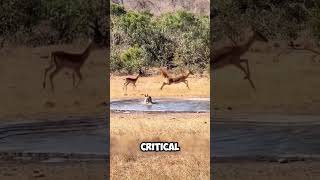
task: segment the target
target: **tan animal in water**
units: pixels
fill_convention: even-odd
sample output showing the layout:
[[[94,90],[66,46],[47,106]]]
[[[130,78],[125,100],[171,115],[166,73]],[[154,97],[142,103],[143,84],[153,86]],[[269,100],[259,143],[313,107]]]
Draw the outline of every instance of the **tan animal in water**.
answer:
[[[229,65],[232,65],[240,69],[245,75],[244,79],[248,79],[252,88],[255,90],[256,89],[251,77],[248,60],[240,57],[245,54],[249,49],[255,41],[269,42],[268,41],[268,39],[264,37],[261,33],[252,29],[251,28],[251,32],[249,32],[250,36],[246,41],[238,45],[223,47],[214,51],[213,51],[211,59],[211,67],[213,71],[217,69],[220,69],[225,67]],[[245,62],[246,68],[241,64]]]
[[[152,101],[152,97],[147,94],[142,94],[146,97],[145,98],[143,103],[148,105],[149,104],[156,104]]]
[[[193,75],[193,74],[189,69],[187,74],[182,74],[178,76],[174,77],[173,77],[170,75],[169,74],[165,69],[161,68],[160,67],[160,72],[163,77],[166,78],[167,82],[163,82],[162,86],[159,88],[162,90],[164,86],[173,84],[184,83],[188,89],[190,89],[188,83],[187,78],[190,76],[188,75]]]
[[[52,91],[54,91],[54,85],[53,80],[56,75],[64,68],[71,69],[73,72],[72,76],[73,80],[73,86],[76,87],[78,86],[83,77],[80,71],[83,66],[85,62],[88,58],[92,49],[95,48],[99,48],[98,44],[91,40],[88,42],[90,42],[86,49],[81,53],[77,54],[73,53],[69,53],[64,51],[55,51],[51,53],[51,58],[50,65],[45,70],[43,82],[43,88],[47,87],[46,86],[46,78],[47,74],[51,69],[55,68],[53,72],[51,72],[49,77]],[[77,75],[79,79],[78,83],[76,85],[75,80],[75,75]]]
[[[131,84],[135,87],[136,87],[136,83],[139,78],[143,73],[140,68],[139,71],[138,75],[134,76],[127,76],[125,79],[125,81],[123,87],[124,90],[127,91],[127,87],[130,83]]]

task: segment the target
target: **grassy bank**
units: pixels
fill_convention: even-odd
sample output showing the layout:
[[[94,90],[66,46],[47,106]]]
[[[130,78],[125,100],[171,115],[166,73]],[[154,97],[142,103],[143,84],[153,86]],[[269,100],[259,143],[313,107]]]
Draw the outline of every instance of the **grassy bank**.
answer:
[[[84,43],[82,44],[76,44],[60,46],[51,46],[38,48],[20,47],[10,47],[0,50],[0,80],[1,84],[0,93],[1,97],[0,108],[0,118],[19,118],[26,119],[29,117],[39,116],[39,114],[78,114],[80,115],[84,113],[95,114],[104,112],[103,107],[97,107],[98,104],[104,101],[106,93],[106,86],[107,80],[105,74],[105,51],[101,50],[93,51],[87,60],[81,71],[84,79],[77,90],[72,87],[72,77],[70,71],[62,71],[54,78],[55,89],[55,93],[51,93],[49,79],[47,79],[48,89],[42,89],[44,69],[49,66],[49,58],[39,58],[42,56],[49,56],[51,51],[58,50],[64,50],[70,52],[78,53],[83,51],[88,44]]]
[[[128,178],[133,179],[205,179],[209,179],[210,136],[209,125],[209,114],[195,114],[191,113],[185,114],[144,114],[140,113],[134,114],[123,114],[111,113],[111,178],[116,179]],[[177,141],[182,151],[174,153],[145,153],[140,151],[139,146],[142,141]]]

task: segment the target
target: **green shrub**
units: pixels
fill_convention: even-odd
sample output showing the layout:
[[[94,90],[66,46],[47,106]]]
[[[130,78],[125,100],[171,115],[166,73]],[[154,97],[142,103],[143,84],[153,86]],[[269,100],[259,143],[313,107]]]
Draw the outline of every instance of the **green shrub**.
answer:
[[[126,14],[126,10],[125,10],[124,6],[119,5],[114,3],[111,3],[111,15],[118,16],[120,16]]]
[[[131,47],[121,53],[120,57],[123,65],[123,68],[129,72],[127,73],[132,73],[138,71],[143,65],[143,51],[141,48],[135,47]]]
[[[179,11],[175,13],[167,13],[162,15],[158,20],[158,27],[163,31],[161,32],[165,32],[169,31],[170,33],[177,32],[175,33],[189,31],[191,27],[197,26],[198,22],[198,20],[195,16],[195,15],[189,12],[183,11]]]

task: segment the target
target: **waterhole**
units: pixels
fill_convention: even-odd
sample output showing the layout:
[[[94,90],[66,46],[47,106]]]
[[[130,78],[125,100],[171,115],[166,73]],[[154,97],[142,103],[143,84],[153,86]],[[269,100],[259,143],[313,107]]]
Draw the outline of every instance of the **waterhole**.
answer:
[[[183,99],[184,100],[176,99],[160,99],[154,98],[156,99],[153,99],[154,104],[144,104],[142,99],[119,100],[112,101],[110,104],[110,110],[113,111],[127,111],[148,112],[209,112],[210,110],[210,103],[209,99],[205,98]]]

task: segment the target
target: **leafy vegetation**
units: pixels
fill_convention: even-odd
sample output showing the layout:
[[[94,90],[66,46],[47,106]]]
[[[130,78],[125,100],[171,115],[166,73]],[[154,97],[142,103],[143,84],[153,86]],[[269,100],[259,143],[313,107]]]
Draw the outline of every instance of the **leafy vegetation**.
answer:
[[[66,43],[71,42],[75,39],[92,37],[96,40],[101,40],[106,41],[108,27],[106,21],[109,10],[105,1],[97,0],[75,0],[73,1],[57,0],[44,1],[40,0],[2,0],[0,3],[0,9],[1,13],[0,18],[0,38],[17,43],[36,46],[58,43]]]
[[[267,35],[269,39],[279,40],[288,39],[296,39],[302,31],[310,30],[313,33],[309,35],[320,38],[320,2],[313,0],[284,0],[280,1],[270,0],[216,0],[211,9],[213,29],[212,38],[213,41],[218,41],[226,37],[236,39],[239,35],[239,30],[244,27],[248,26],[250,24],[260,31]]]
[[[209,64],[209,16],[204,16],[196,15],[192,13],[184,11],[180,11],[172,13],[166,13],[159,16],[156,16],[146,11],[126,11],[121,5],[111,4],[112,32],[111,70],[116,71],[125,71],[130,72],[135,71],[141,67],[153,67],[166,66],[171,67],[175,65],[182,67],[186,67],[203,71]]]

